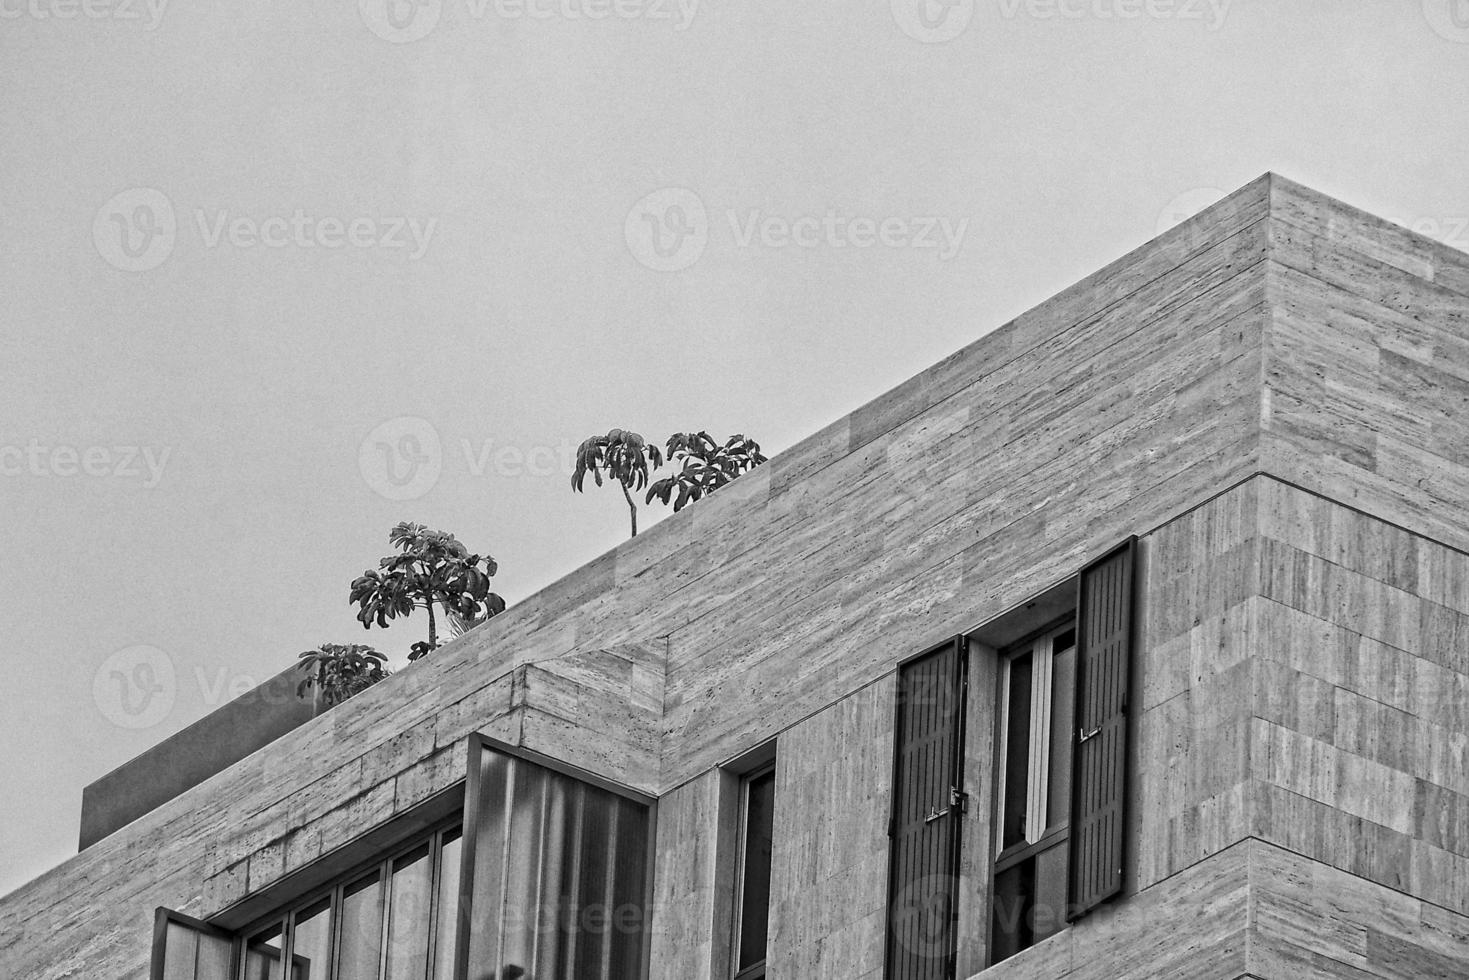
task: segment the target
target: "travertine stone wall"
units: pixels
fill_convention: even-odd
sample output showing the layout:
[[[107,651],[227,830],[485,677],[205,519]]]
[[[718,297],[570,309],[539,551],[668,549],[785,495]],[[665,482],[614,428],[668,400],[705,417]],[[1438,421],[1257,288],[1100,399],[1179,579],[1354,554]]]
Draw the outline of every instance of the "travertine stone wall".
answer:
[[[1266,842],[1247,838],[1157,883],[1133,897],[980,974],[986,980],[1156,980],[1175,977],[1193,980],[1446,980],[1465,976],[1469,943],[1469,918]]]

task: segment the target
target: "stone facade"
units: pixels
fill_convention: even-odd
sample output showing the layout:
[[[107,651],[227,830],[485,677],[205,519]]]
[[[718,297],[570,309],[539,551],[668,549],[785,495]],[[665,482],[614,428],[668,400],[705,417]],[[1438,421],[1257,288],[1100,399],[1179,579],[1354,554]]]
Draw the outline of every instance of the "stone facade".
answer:
[[[1268,175],[535,596],[417,665],[293,731],[0,900],[0,977],[146,978],[155,906],[208,918],[231,910],[465,778],[465,738],[475,732],[540,752],[659,798],[650,975],[661,980],[729,977],[731,778],[721,766],[775,737],[779,743],[769,977],[861,980],[882,977],[895,664],[950,636],[972,630],[1066,579],[1131,534],[1139,537],[1140,621],[1125,897],[986,972],[996,686],[993,658],[971,657],[958,977],[1457,977],[1469,975],[1469,487],[1469,257]]]

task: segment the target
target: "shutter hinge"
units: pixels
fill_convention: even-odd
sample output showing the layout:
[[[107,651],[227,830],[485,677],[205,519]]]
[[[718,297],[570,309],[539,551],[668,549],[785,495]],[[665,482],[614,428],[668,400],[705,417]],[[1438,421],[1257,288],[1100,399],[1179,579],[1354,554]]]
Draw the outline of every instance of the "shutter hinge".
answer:
[[[967,813],[967,807],[969,798],[969,794],[961,791],[956,787],[951,786],[950,797],[950,808],[960,814]]]

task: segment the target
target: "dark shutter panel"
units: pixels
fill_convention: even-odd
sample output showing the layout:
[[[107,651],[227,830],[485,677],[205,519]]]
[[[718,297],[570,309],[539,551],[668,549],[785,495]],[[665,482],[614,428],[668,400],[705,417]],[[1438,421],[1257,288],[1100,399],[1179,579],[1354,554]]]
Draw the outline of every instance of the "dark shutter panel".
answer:
[[[895,721],[895,758],[891,823],[889,912],[886,942],[887,980],[948,980],[953,977],[955,948],[955,907],[962,805],[961,765],[963,746],[965,656],[962,636],[900,666]]]
[[[1128,720],[1127,705],[1132,650],[1135,538],[1129,542],[1081,572],[1078,602],[1078,646],[1072,815],[1070,838],[1070,898],[1068,918],[1077,918],[1122,890]]]
[[[236,944],[234,934],[171,910],[159,908],[156,913],[151,973],[151,980],[233,980],[236,966]]]

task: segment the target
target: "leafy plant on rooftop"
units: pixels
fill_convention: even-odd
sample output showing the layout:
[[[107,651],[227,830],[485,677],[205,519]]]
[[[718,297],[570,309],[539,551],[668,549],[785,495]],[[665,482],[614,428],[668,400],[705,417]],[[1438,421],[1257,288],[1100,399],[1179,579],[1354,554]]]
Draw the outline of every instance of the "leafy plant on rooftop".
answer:
[[[767,461],[756,442],[736,433],[721,445],[703,430],[696,433],[676,433],[667,440],[667,460],[682,467],[674,475],[655,481],[649,489],[646,498],[649,503],[656,497],[667,505],[671,499],[675,513],[687,504],[715,491],[749,470]]]
[[[648,484],[650,472],[662,465],[662,456],[657,446],[646,442],[639,433],[614,428],[604,436],[589,437],[579,445],[572,481],[573,491],[582,493],[585,478],[590,472],[597,486],[602,486],[604,474],[611,481],[620,484],[629,508],[632,536],[637,536],[637,509],[632,494],[633,490],[642,491]]]
[[[419,523],[401,522],[390,529],[389,540],[400,552],[380,559],[378,570],[369,569],[351,583],[349,602],[360,606],[356,617],[365,627],[386,627],[391,619],[410,616],[415,609],[426,609],[428,622],[427,641],[413,643],[408,659],[415,660],[439,647],[435,607],[469,625],[476,625],[505,610],[505,600],[488,588],[498,567],[493,557],[471,553],[452,533],[430,529]]]
[[[326,706],[331,707],[372,686],[389,675],[385,656],[371,647],[364,645],[323,643],[318,648],[300,653],[297,666],[306,676],[298,683],[297,696],[304,697],[307,691],[315,687]]]

